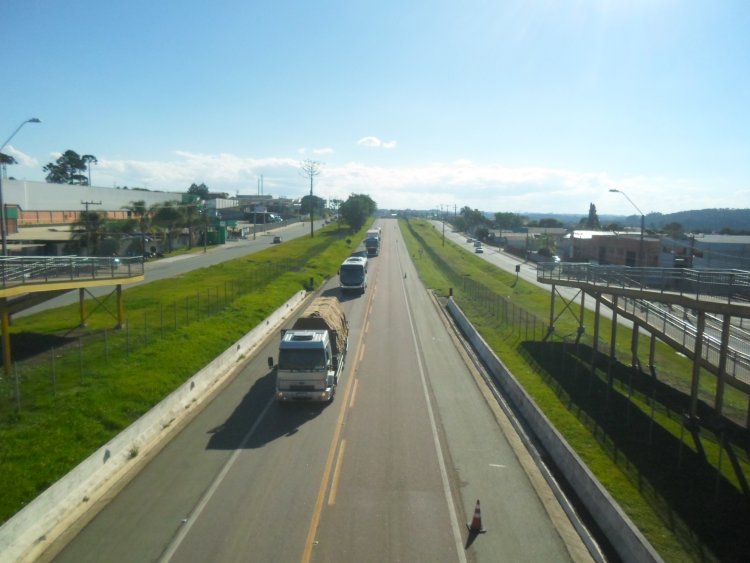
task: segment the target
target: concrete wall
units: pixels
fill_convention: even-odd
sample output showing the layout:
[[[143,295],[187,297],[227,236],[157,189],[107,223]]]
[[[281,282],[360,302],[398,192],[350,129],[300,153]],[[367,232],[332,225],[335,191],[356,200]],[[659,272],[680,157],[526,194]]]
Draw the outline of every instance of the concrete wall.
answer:
[[[248,355],[253,354],[266,337],[280,329],[282,325],[305,299],[306,293],[302,290],[271,315],[266,320],[240,339],[147,413],[85,460],[0,527],[0,561],[20,561],[33,560],[54,538],[71,513],[116,483],[116,477],[134,463],[135,452],[140,456],[151,447],[173,426],[190,414],[211,394],[211,390],[231,376]]]
[[[623,511],[558,432],[471,324],[451,297],[448,304],[449,311],[478,355],[488,368],[515,412],[528,426],[601,528],[623,561],[658,562],[663,560]]]

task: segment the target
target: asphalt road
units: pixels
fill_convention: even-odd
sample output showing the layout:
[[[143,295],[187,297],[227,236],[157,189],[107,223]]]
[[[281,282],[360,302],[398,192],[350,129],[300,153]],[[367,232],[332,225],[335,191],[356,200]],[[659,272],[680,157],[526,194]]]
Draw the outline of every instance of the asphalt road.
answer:
[[[585,561],[585,550],[515,433],[482,386],[416,275],[395,222],[385,220],[382,255],[370,260],[369,290],[364,296],[341,298],[351,327],[345,373],[333,404],[323,407],[305,404],[282,406],[273,403],[273,374],[267,367],[266,356],[276,356],[277,337],[272,337],[227,386],[90,521],[54,559],[61,562],[202,561],[358,561]],[[472,519],[478,498],[486,534],[469,536],[466,526]],[[325,292],[339,295],[334,282]]]

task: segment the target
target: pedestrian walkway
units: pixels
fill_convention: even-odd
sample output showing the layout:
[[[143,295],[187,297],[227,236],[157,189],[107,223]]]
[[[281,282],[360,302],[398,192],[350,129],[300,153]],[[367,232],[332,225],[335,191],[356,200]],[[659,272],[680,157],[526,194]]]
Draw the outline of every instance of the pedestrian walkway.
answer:
[[[700,369],[706,370],[717,377],[716,412],[721,413],[725,383],[750,396],[750,335],[743,327],[743,321],[750,318],[750,272],[738,270],[691,270],[675,268],[640,268],[563,263],[559,264],[539,264],[536,281],[554,286],[558,285],[577,288],[613,310],[615,314],[631,320],[638,329],[646,331],[694,361],[690,413],[695,415]],[[637,339],[634,339],[633,361],[637,363]],[[649,365],[653,370],[653,345]]]

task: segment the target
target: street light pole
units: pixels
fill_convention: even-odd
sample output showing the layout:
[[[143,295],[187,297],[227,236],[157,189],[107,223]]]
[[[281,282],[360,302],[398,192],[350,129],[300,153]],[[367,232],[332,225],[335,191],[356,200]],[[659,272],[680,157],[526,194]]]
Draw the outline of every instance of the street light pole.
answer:
[[[7,233],[6,212],[2,189],[2,174],[0,170],[0,229],[2,232],[2,256],[8,256],[7,247]],[[22,122],[16,129],[0,147],[0,153],[26,123],[40,123],[41,121],[37,118],[32,118]]]
[[[637,211],[641,217],[640,231],[639,254],[639,266],[644,267],[644,258],[643,254],[644,250],[644,243],[645,221],[645,216],[635,203],[630,199],[626,193],[621,190],[612,188],[608,191],[615,193],[619,193],[625,197],[629,202]]]

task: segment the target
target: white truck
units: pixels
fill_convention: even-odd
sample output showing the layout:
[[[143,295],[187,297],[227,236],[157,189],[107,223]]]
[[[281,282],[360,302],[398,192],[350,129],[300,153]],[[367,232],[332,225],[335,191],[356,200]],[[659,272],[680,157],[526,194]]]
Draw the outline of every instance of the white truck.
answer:
[[[348,339],[348,323],[337,298],[333,297],[318,297],[312,301],[290,329],[282,330],[278,361],[276,367],[276,398],[278,402],[299,401],[329,402],[333,400],[339,378],[343,372]],[[268,357],[269,367],[274,368],[273,357]]]

